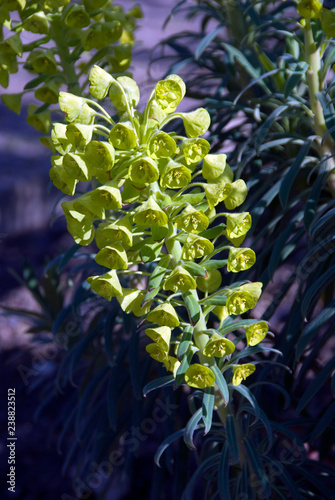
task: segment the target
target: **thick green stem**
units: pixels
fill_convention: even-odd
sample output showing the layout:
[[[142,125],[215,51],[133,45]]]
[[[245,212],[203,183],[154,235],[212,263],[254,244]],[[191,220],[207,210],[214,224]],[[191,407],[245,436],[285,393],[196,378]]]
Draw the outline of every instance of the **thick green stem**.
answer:
[[[62,23],[60,15],[54,15],[51,24],[53,32],[53,36],[52,37],[56,44],[57,50],[60,60],[63,71],[63,75],[66,80],[67,85],[70,92],[76,95],[80,95],[80,87],[77,75],[75,69],[75,63],[69,50],[67,42],[64,38],[64,32]]]
[[[309,19],[305,19],[304,35],[305,39],[305,57],[309,67],[307,74],[307,81],[311,107],[314,117],[314,129],[317,135],[322,139],[327,132],[327,128],[322,107],[317,95],[322,90],[322,86],[320,81],[321,59],[320,49],[316,47],[314,40],[311,24]],[[331,157],[334,153],[334,141],[329,133],[322,143],[320,143],[319,149],[321,157],[325,156],[328,157],[328,163],[330,174],[328,182],[331,193],[335,198],[335,175],[334,170],[335,166],[333,157]]]

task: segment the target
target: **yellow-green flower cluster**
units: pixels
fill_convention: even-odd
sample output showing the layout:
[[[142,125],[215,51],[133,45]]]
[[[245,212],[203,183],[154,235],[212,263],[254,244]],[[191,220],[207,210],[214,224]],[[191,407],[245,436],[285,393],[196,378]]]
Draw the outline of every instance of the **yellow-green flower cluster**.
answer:
[[[133,35],[137,18],[142,17],[141,8],[137,5],[125,12],[121,6],[114,4],[112,0],[79,0],[75,2],[68,0],[45,0],[33,2],[24,0],[3,0],[0,4],[0,87],[7,88],[9,84],[9,75],[18,71],[18,64],[26,52],[24,66],[33,76],[32,80],[26,88],[34,91],[36,99],[42,102],[42,106],[31,106],[28,111],[28,123],[43,133],[48,133],[51,125],[50,113],[47,108],[58,101],[60,87],[65,84],[68,89],[75,88],[75,92],[79,91],[79,77],[83,68],[83,64],[87,64],[87,53],[91,52],[97,62],[103,57],[106,68],[114,74],[122,74],[129,68],[131,61],[132,47],[134,40]],[[22,93],[10,94],[2,93],[2,101],[13,111],[20,113]],[[26,31],[35,34],[33,41],[27,45],[23,43],[27,38]],[[3,27],[12,32],[4,39]],[[50,40],[54,41],[51,48],[44,47]],[[48,141],[44,137],[43,142],[48,145]],[[101,55],[98,51],[106,49]],[[85,59],[80,56],[85,55]]]
[[[137,83],[129,77],[114,77],[99,66],[93,66],[89,76],[91,95],[97,99],[108,99],[115,111],[113,118],[98,102],[63,92],[59,93],[59,104],[68,123],[54,123],[51,135],[53,145],[58,154],[53,157],[50,176],[56,187],[73,198],[62,203],[68,228],[76,243],[87,245],[95,241],[98,250],[94,259],[101,268],[100,274],[87,278],[92,290],[108,300],[116,297],[123,311],[145,318],[149,324],[144,332],[152,342],[146,347],[150,356],[164,364],[165,368],[192,387],[205,388],[214,385],[216,378],[211,366],[217,362],[229,363],[235,352],[235,343],[219,330],[201,329],[212,312],[221,321],[224,316],[216,307],[225,307],[225,316],[235,317],[254,307],[261,293],[261,283],[243,283],[236,287],[222,287],[222,268],[227,263],[227,271],[235,273],[248,269],[255,263],[255,254],[250,248],[238,248],[251,226],[250,213],[234,211],[245,201],[247,187],[241,179],[236,180],[224,154],[210,154],[209,141],[199,136],[206,132],[210,124],[209,114],[203,107],[191,112],[179,112],[177,108],[185,94],[185,84],[178,75],[171,75],[156,84],[143,111],[137,110],[140,94]],[[264,338],[267,330],[260,324],[246,329],[246,343],[252,347]],[[125,276],[134,270],[146,280],[141,288],[126,287]],[[174,119],[182,119],[185,135],[165,131],[165,126]],[[227,252],[227,261],[217,260],[215,242],[219,237],[223,253]],[[246,377],[249,371],[236,372],[235,366],[233,383]],[[145,271],[144,264],[156,263],[151,276]],[[224,204],[226,212],[215,212],[220,203]],[[219,216],[224,218],[224,223],[214,223]],[[190,362],[197,352],[198,363]]]

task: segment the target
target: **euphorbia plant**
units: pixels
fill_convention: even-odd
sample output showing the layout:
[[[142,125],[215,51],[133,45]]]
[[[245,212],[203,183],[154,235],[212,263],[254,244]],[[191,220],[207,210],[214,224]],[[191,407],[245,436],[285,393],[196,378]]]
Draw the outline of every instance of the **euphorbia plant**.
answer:
[[[33,76],[19,93],[2,93],[2,101],[7,107],[20,114],[22,95],[34,90],[34,96],[42,105],[31,104],[28,109],[28,123],[46,135],[51,125],[50,107],[58,102],[59,89],[64,87],[76,95],[85,93],[87,85],[87,73],[92,64],[100,62],[115,75],[123,74],[130,67],[133,41],[133,32],[136,26],[136,18],[141,17],[141,8],[137,5],[125,13],[121,7],[110,0],[81,0],[76,2],[69,0],[3,0],[0,7],[0,87],[8,88],[10,75],[17,73],[20,63]],[[24,43],[28,34],[32,34],[29,43]],[[42,142],[49,146],[48,138],[43,137]]]
[[[261,294],[262,283],[241,281],[221,287],[224,271],[235,273],[251,268],[255,261],[253,249],[240,247],[251,225],[251,214],[235,210],[245,201],[247,189],[243,179],[233,180],[233,171],[227,163],[225,154],[210,154],[210,144],[202,136],[210,126],[210,116],[203,107],[191,112],[175,111],[185,93],[185,84],[178,75],[171,75],[157,83],[142,113],[136,109],[140,96],[136,82],[128,77],[114,78],[101,67],[93,66],[89,76],[91,95],[97,99],[109,98],[117,113],[114,118],[96,101],[64,92],[60,93],[59,104],[69,124],[54,123],[51,137],[58,155],[52,157],[51,179],[60,190],[74,198],[62,203],[69,231],[77,244],[88,245],[94,241],[99,250],[94,257],[100,272],[86,279],[95,292],[108,300],[117,300],[123,310],[140,318],[146,334],[153,342],[145,347],[150,356],[162,363],[170,374],[149,384],[148,390],[168,384],[185,384],[203,391],[203,404],[196,416],[196,423],[203,419],[206,434],[210,429],[214,407],[224,423],[231,409],[228,405],[232,390],[256,370],[254,363],[239,363],[242,358],[264,350],[262,346],[254,347],[264,339],[268,330],[267,322],[250,319],[234,320],[238,316],[254,308]],[[182,119],[187,136],[180,135],[165,126],[177,119]],[[140,278],[141,287],[129,287],[129,278],[132,274]],[[226,212],[217,212],[216,208],[223,201]],[[245,328],[246,337],[237,333],[237,328]],[[241,340],[244,344],[243,348],[236,346]]]

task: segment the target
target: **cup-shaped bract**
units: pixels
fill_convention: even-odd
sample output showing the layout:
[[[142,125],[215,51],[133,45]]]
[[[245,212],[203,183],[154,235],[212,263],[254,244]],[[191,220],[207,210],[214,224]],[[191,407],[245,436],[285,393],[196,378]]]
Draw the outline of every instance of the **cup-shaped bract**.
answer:
[[[170,75],[166,79],[158,82],[155,87],[155,100],[162,110],[166,113],[172,113],[177,107],[183,98],[185,94],[186,89],[185,84],[181,78],[177,75]]]
[[[51,124],[51,119],[49,111],[43,111],[37,112],[38,107],[31,103],[28,107],[28,113],[27,120],[28,124],[32,126],[37,130],[45,134],[49,132]]]
[[[26,18],[22,22],[22,27],[27,31],[37,34],[49,34],[49,22],[44,12],[40,11],[34,13]]]
[[[249,248],[230,248],[228,259],[227,267],[227,271],[236,273],[251,268],[254,264],[256,260],[256,256],[254,251]]]
[[[167,215],[159,206],[155,201],[151,195],[148,200],[138,207],[134,216],[134,221],[136,224],[148,227],[152,225],[157,226],[162,226],[168,224],[168,219]]]
[[[71,5],[69,9],[66,13],[64,21],[67,27],[75,29],[81,29],[90,25],[90,16],[82,5]]]
[[[175,155],[177,150],[177,146],[175,141],[170,135],[163,131],[158,131],[152,135],[150,139],[147,152],[154,159],[166,158],[170,158]]]
[[[225,214],[227,218],[226,225],[226,234],[228,239],[233,240],[234,238],[238,238],[245,235],[250,230],[252,221],[251,216],[248,212],[243,212],[238,214]]]
[[[53,165],[49,171],[49,176],[54,185],[64,193],[71,196],[75,193],[75,189],[78,181],[69,175],[63,166],[63,157],[51,157],[52,166]]]
[[[105,213],[104,208],[96,203],[92,199],[91,192],[88,192],[72,201],[73,202],[64,202],[67,203],[72,203],[75,210],[80,212],[93,218],[101,219],[105,219]]]
[[[105,184],[97,188],[91,192],[91,196],[92,200],[96,205],[108,210],[116,210],[122,208],[122,203],[121,194],[119,189],[117,185],[114,181],[110,181]]]
[[[58,9],[59,7],[63,7],[69,4],[70,0],[44,0],[44,7],[47,9],[53,10],[54,9]]]
[[[207,367],[200,364],[195,363],[195,364],[190,365],[185,374],[185,382],[190,386],[195,388],[202,389],[213,386],[215,382],[215,376],[211,369]]]
[[[22,57],[23,51],[23,46],[21,38],[19,33],[15,33],[17,34],[12,35],[7,38],[2,42],[1,47],[2,48],[4,53],[14,54],[20,57]]]
[[[122,33],[122,24],[118,21],[113,21],[109,22],[104,23],[98,22],[92,25],[86,30],[82,32],[82,44],[83,48],[87,51],[94,49],[100,49],[105,47],[117,41],[121,37]]]
[[[112,67],[114,73],[124,72],[131,64],[132,47],[133,44],[129,41],[125,41],[125,43],[121,43],[118,45],[114,45],[113,50],[114,54],[111,54],[108,58],[109,62],[111,63]],[[122,36],[120,42],[123,42]],[[124,29],[123,34],[126,33]]]
[[[131,313],[138,317],[144,316],[148,313],[150,306],[150,302],[142,306],[143,299],[146,293],[144,290],[132,289],[127,289],[123,288],[122,292],[122,296],[116,297],[121,306],[122,310],[128,314]]]
[[[256,368],[255,365],[254,365],[250,363],[246,363],[248,364],[237,365],[233,365],[233,376],[232,380],[233,386],[237,386],[240,385],[243,380],[244,380],[254,372]]]
[[[67,222],[67,229],[74,239],[75,243],[85,246],[89,245],[93,241],[94,235],[94,228],[92,224],[92,219],[89,217],[81,214],[81,218],[76,218],[69,214],[64,214]]]
[[[190,205],[188,205],[181,214],[176,217],[175,221],[177,228],[182,230],[188,233],[198,233],[206,230],[209,224],[209,220],[207,216],[200,210],[196,209]]]
[[[87,145],[91,140],[93,133],[93,125],[85,125],[78,123],[69,123],[66,127],[66,136],[74,148],[78,151],[84,151]]]
[[[194,111],[187,113],[182,113],[183,122],[187,136],[187,137],[192,138],[196,138],[204,134],[208,129],[210,125],[211,119],[210,121],[210,116],[208,112],[205,108],[199,108]]]
[[[128,264],[127,255],[124,249],[120,243],[116,242],[113,245],[107,246],[101,249],[96,256],[95,260],[97,263],[110,269],[128,269]]]
[[[262,291],[262,283],[258,282],[253,283],[248,283],[230,291],[227,296],[226,306],[229,314],[235,315],[239,315],[253,308],[257,303]]]
[[[95,292],[106,299],[110,301],[114,297],[118,297],[122,295],[122,288],[115,270],[112,270],[100,276],[96,276],[88,277],[87,281]]]
[[[155,126],[159,126],[166,117],[167,113],[160,107],[155,99],[153,99],[149,104],[149,109],[148,114],[150,122],[148,123],[153,122]]]
[[[208,154],[204,159],[202,169],[202,175],[208,182],[213,183],[217,182],[218,180],[222,183],[226,182],[230,183],[233,181],[234,175],[232,170],[226,161],[226,155],[222,153],[223,154]]]
[[[106,5],[107,0],[84,0],[84,4],[85,8],[88,12],[94,11],[97,9],[99,9],[104,6],[105,3]]]
[[[108,93],[111,83],[116,80],[107,72],[99,66],[95,65],[91,70],[89,74],[89,83],[90,81],[89,91],[93,97],[98,99],[102,99],[106,97]]]
[[[156,360],[156,361],[163,362],[168,361],[168,352],[164,350],[161,346],[155,343],[153,343],[146,346],[146,350],[152,358]]]
[[[228,182],[217,184],[212,184],[214,183],[204,185],[205,193],[209,208],[211,210],[222,201],[224,201],[229,195],[232,189],[232,184]]]
[[[55,82],[51,82],[38,88],[35,92],[35,97],[39,100],[46,103],[51,104],[56,104],[58,101],[59,90],[58,87]]]
[[[159,305],[148,313],[147,320],[152,323],[156,323],[160,326],[167,326],[171,328],[175,328],[179,325],[179,321],[178,316],[173,306],[168,302]]]
[[[247,345],[252,346],[254,346],[260,343],[266,336],[269,328],[267,323],[264,321],[260,321],[258,322],[253,324],[249,326],[245,327],[247,343]]]
[[[52,51],[51,50],[43,51],[39,49],[34,49],[30,54],[27,60],[32,66],[34,72],[41,73],[45,73],[52,74],[57,72],[57,63]]]
[[[63,155],[64,155],[74,149],[66,134],[67,128],[66,124],[58,123],[54,123],[51,133],[51,139],[53,144],[56,151]]]
[[[116,124],[111,130],[109,136],[109,140],[112,145],[117,149],[129,150],[133,149],[136,145],[137,141],[137,135],[130,122],[126,121],[126,122]]]
[[[209,254],[214,251],[214,246],[212,242],[206,238],[198,236],[194,234],[189,234],[183,248],[182,254],[182,258],[186,260],[193,260],[204,256]]]
[[[112,103],[118,111],[125,112],[127,109],[127,100],[129,105],[129,106],[134,108],[138,105],[140,97],[140,93],[139,88],[137,84],[132,78],[125,76],[121,76],[112,82],[109,89],[109,97]]]
[[[182,150],[187,166],[195,163],[199,163],[202,159],[206,157],[210,149],[210,145],[208,141],[204,139],[200,138],[195,138],[191,139],[184,139],[182,143]]]
[[[70,122],[74,122],[73,121],[84,124],[92,124],[96,113],[85,101],[85,99],[70,93],[61,91],[59,94],[59,104],[60,108],[65,114],[66,119]]]
[[[138,187],[143,187],[152,183],[158,180],[159,176],[159,171],[157,165],[154,160],[149,157],[141,157],[130,163],[129,169],[128,171],[130,180]]]
[[[323,9],[322,5],[319,0],[300,0],[297,6],[297,9],[300,15],[304,18],[313,18],[313,19],[321,17],[321,13]]]
[[[197,280],[197,287],[203,292],[212,293],[216,291],[221,285],[222,281],[222,277],[221,272],[217,269],[211,269],[207,271],[207,276],[203,277],[203,276],[198,277]]]
[[[166,352],[168,352],[170,345],[171,334],[171,330],[172,329],[167,326],[159,326],[161,327],[153,328],[149,328],[145,330],[145,334],[150,338]]]
[[[180,266],[177,266],[171,273],[164,282],[163,287],[164,290],[169,290],[175,292],[179,291],[186,292],[191,290],[196,289],[196,282],[191,274]]]
[[[169,160],[163,168],[162,175],[161,174],[160,184],[162,188],[179,189],[188,185],[191,181],[191,171],[185,166],[179,163],[172,160]]]
[[[178,369],[181,364],[181,362],[176,358],[172,356],[167,356],[167,359],[163,361],[165,367],[167,371],[171,371],[172,372],[174,377],[176,377]]]
[[[248,191],[246,184],[242,179],[238,179],[238,180],[232,183],[231,184],[232,188],[227,198],[224,199],[224,203],[227,209],[229,210],[233,210],[237,207],[239,206],[245,201]]]
[[[235,349],[234,343],[228,339],[219,335],[218,333],[214,333],[210,338],[203,350],[203,354],[208,357],[222,357],[227,356],[233,353]]]
[[[91,174],[85,161],[84,156],[72,153],[68,153],[64,155],[63,162],[63,166],[70,176],[81,181],[85,182],[91,179]]]
[[[85,161],[88,166],[91,173],[95,176],[99,175],[112,169],[115,159],[115,151],[113,145],[107,142],[93,140],[88,143],[85,149],[85,153],[84,155]]]
[[[98,247],[100,249],[115,243],[116,242],[121,243],[124,248],[127,249],[131,247],[133,243],[133,236],[131,230],[131,226],[126,216],[113,223],[106,222],[100,223],[95,233],[95,240]]]

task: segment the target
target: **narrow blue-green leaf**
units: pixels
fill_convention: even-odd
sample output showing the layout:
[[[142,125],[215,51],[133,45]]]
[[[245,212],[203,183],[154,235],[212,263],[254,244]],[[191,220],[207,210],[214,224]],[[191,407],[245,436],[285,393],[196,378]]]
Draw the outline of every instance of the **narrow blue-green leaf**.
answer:
[[[230,490],[229,485],[229,449],[227,444],[225,444],[222,451],[219,465],[218,474],[218,487],[220,495],[220,500],[231,500]]]
[[[311,435],[311,440],[315,440],[316,439],[324,432],[329,428],[330,424],[334,421],[335,417],[335,401],[333,401],[321,417],[318,418],[318,421]]]
[[[232,321],[226,326],[221,327],[218,331],[221,333],[219,334],[225,335],[230,332],[234,331],[240,328],[244,328],[259,322],[259,320],[255,319],[246,319],[244,320]]]
[[[199,58],[219,32],[223,29],[222,25],[219,25],[205,36],[202,40],[200,44],[198,46],[195,51],[195,60],[198,60]]]
[[[181,359],[189,348],[192,339],[193,333],[193,327],[190,325],[185,327],[182,335],[181,340],[178,346],[177,355],[178,359]]]
[[[217,386],[221,394],[224,401],[226,407],[229,401],[229,391],[227,383],[221,371],[218,367],[217,365],[214,365],[210,367],[215,376],[215,383]]]
[[[186,306],[190,317],[190,321],[193,326],[198,322],[200,318],[201,310],[200,306],[198,302],[191,292],[186,292],[182,294]]]
[[[285,388],[278,384],[271,382],[267,380],[262,380],[264,381],[260,381],[253,383],[249,388],[253,388],[259,385],[269,385],[274,388],[278,390],[283,396],[285,401],[284,409],[288,408],[291,402],[291,397],[290,395]],[[291,370],[287,367],[285,365],[281,365],[284,369],[288,369],[291,373]],[[269,361],[270,364],[279,365],[279,363],[274,363],[273,361]],[[258,362],[254,362],[255,366]]]
[[[292,186],[301,166],[303,163],[309,151],[310,147],[310,142],[306,141],[302,146],[290,169],[286,174],[282,181],[279,192],[279,198],[283,208],[286,208],[287,206]]]
[[[246,399],[247,399],[253,408],[255,412],[256,421],[257,420],[258,420],[260,416],[260,409],[258,403],[256,399],[249,389],[246,386],[242,385],[234,386],[230,383],[229,386],[232,390],[234,390],[238,392]]]
[[[77,244],[76,244],[69,248],[69,249],[62,257],[62,259],[58,267],[58,272],[61,273],[66,266],[67,264],[70,260],[76,253],[79,248],[81,248],[81,245]]]
[[[296,361],[299,361],[304,351],[307,346],[318,332],[323,325],[332,318],[335,314],[335,300],[334,300],[329,304],[319,313],[317,317],[310,322],[305,328],[299,338],[296,350]]]
[[[152,381],[145,385],[143,389],[143,393],[144,397],[149,393],[154,390],[165,386],[170,386],[174,383],[174,379],[173,375],[166,375],[168,376],[161,377]]]
[[[259,149],[265,138],[269,130],[273,124],[281,114],[285,112],[289,107],[289,106],[290,105],[287,104],[280,106],[273,111],[264,122],[259,129],[258,133],[255,140],[255,146],[257,153],[259,153]]]
[[[317,208],[320,195],[324,185],[329,175],[329,172],[327,168],[327,159],[321,163],[320,170],[318,176],[313,185],[309,196],[305,206],[304,219],[304,225],[307,231],[313,221]]]
[[[141,383],[142,379],[141,374],[141,370],[139,356],[139,337],[136,324],[134,324],[131,338],[129,344],[129,354],[130,376],[132,384],[133,392],[136,399],[142,399],[142,388]]]
[[[157,466],[160,467],[160,459],[165,450],[167,449],[170,444],[182,437],[184,433],[184,429],[182,429],[172,434],[165,439],[158,448],[154,457],[154,461]]]
[[[207,387],[204,391],[202,406],[202,418],[205,425],[205,430],[204,434],[206,434],[210,431],[212,424],[213,413],[215,396],[214,395],[214,388],[212,387]]]
[[[335,210],[334,208],[330,210],[316,221],[311,224],[310,229],[310,234],[313,239],[320,230],[324,226],[328,226],[324,229],[328,230],[330,226],[334,224],[335,216]]]
[[[104,365],[90,380],[85,388],[84,392],[81,395],[76,415],[75,426],[76,435],[79,440],[82,426],[85,420],[85,415],[87,411],[95,401],[98,394],[98,390],[102,382],[106,377],[110,369],[109,365]]]
[[[230,414],[228,414],[226,420],[226,430],[227,440],[229,448],[231,455],[232,465],[237,464],[239,461],[239,456],[240,458],[239,451],[238,440],[237,436],[235,423],[235,419],[234,415]]]
[[[257,354],[261,352],[272,352],[281,356],[282,356],[282,352],[276,349],[268,347],[266,347],[260,344],[258,344],[258,345],[250,347],[250,346],[235,354],[233,354],[231,359],[229,363],[231,364],[236,363],[237,360],[247,357],[253,354]]]
[[[306,293],[304,296],[301,307],[302,315],[306,316],[308,311],[312,312],[312,301],[315,305],[315,303],[326,286],[334,281],[335,273],[335,264],[328,269],[317,279],[313,285],[308,288]]]
[[[220,459],[220,453],[215,453],[217,454],[213,455],[201,462],[188,482],[183,494],[180,500],[194,500],[194,489],[197,482],[200,478],[204,477],[208,474],[217,470],[219,465]]]
[[[298,85],[302,78],[305,74],[309,66],[307,62],[303,61],[301,61],[297,63],[296,67],[293,72],[288,79],[285,86],[284,93],[285,98],[287,98],[291,93],[294,88]]]
[[[281,472],[278,475],[278,477],[287,488],[291,495],[291,498],[295,500],[303,500],[303,497],[302,497],[299,489],[296,483],[292,478],[284,467],[280,462],[274,460],[267,456],[266,458],[272,465],[273,463],[273,469]],[[283,498],[287,498],[287,495],[286,497]]]
[[[308,404],[321,389],[328,380],[332,373],[335,368],[335,357],[333,357],[326,365],[317,376],[313,379],[308,388],[301,397],[297,408],[297,412],[300,413]]]
[[[202,408],[199,408],[194,414],[191,418],[186,426],[184,434],[184,441],[185,443],[190,449],[195,450],[196,448],[193,441],[194,436],[194,432],[201,427],[203,426],[198,424],[199,423],[202,417]]]
[[[256,447],[248,437],[244,437],[244,444],[250,460],[251,465],[259,481],[258,485],[263,490],[259,491],[263,498],[270,498],[269,495],[271,495],[271,487],[263,466],[262,460],[260,456]]]
[[[216,269],[220,269],[224,267],[227,264],[228,260],[216,260],[212,259],[214,260],[209,260],[205,262],[202,262],[202,266],[207,270]]]
[[[316,94],[317,97],[321,104],[323,111],[324,117],[326,124],[328,130],[331,130],[335,125],[335,112],[333,104],[330,97],[327,95],[320,92]],[[331,133],[332,138],[335,140],[335,133]]]
[[[227,44],[228,43],[223,43],[222,45],[234,58],[244,69],[252,78],[258,78],[259,74],[259,69],[257,69],[251,64],[243,53],[239,50],[231,45]],[[259,82],[261,86],[269,92],[270,92],[269,88],[265,84],[262,80]]]

